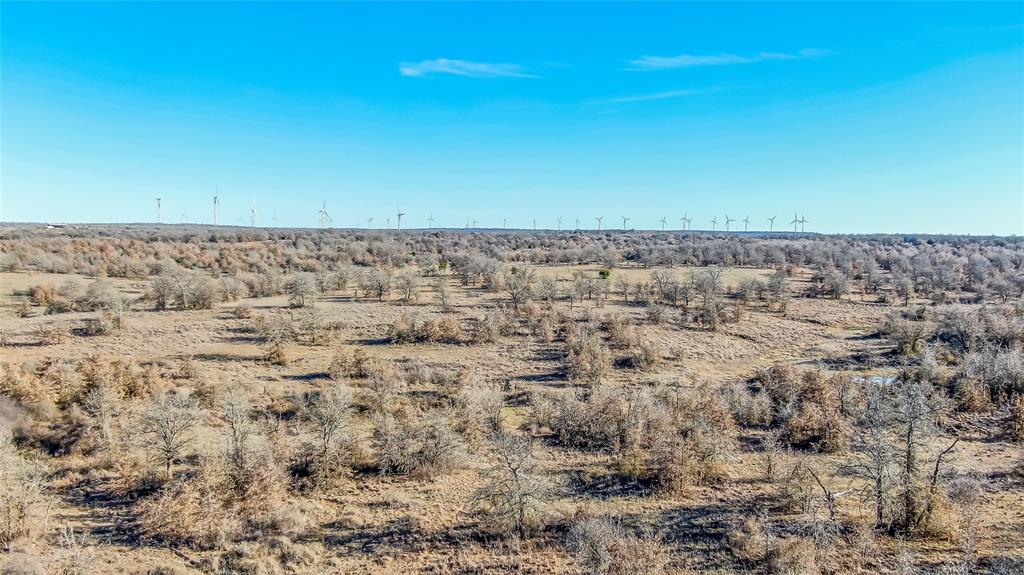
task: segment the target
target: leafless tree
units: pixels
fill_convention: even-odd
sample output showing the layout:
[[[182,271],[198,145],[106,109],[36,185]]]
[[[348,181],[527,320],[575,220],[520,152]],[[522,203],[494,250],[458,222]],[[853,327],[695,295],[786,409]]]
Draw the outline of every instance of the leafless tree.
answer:
[[[178,459],[195,437],[194,432],[201,418],[201,409],[197,400],[180,394],[167,392],[156,397],[142,415],[140,430],[153,457],[165,467],[166,474],[170,477],[172,464]]]
[[[543,516],[551,493],[549,482],[541,475],[539,464],[534,455],[533,445],[528,437],[517,435],[501,435],[495,441],[495,452],[499,462],[482,472],[485,482],[472,498],[476,504],[482,507],[501,532],[515,536],[524,541],[531,530]]]
[[[509,296],[512,306],[518,309],[520,305],[529,300],[532,295],[535,273],[531,270],[519,267],[513,267],[504,274],[504,287],[506,292]]]

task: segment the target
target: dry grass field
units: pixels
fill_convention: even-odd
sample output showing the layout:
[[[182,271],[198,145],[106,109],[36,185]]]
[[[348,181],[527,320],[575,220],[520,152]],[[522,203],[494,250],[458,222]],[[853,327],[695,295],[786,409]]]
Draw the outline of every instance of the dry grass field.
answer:
[[[770,238],[627,233],[376,233],[126,226],[56,230],[17,225],[0,231],[0,431],[0,573],[1021,573],[1024,543],[1024,244],[1000,239],[781,236]]]

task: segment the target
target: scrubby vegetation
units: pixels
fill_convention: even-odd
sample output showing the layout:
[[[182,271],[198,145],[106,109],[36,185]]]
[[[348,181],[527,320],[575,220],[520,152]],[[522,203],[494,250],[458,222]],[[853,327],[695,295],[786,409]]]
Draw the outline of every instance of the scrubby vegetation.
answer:
[[[746,237],[669,233],[504,233],[308,231],[185,227],[12,227],[0,231],[0,271],[6,291],[0,305],[0,572],[121,572],[122,565],[139,565],[142,573],[502,572],[649,573],[1012,573],[1021,568],[1024,441],[1024,245],[1017,238],[753,236]]]

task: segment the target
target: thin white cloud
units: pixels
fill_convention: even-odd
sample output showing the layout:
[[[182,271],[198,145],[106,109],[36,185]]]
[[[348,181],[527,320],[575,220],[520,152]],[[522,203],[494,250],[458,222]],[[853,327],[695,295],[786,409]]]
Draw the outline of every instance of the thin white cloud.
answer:
[[[726,53],[715,55],[691,55],[687,54],[669,57],[659,56],[645,56],[630,61],[630,71],[642,71],[690,67],[747,64],[765,61],[798,60],[817,58],[827,55],[828,51],[816,49],[805,49],[795,53],[763,52],[750,56],[743,56]]]
[[[426,77],[438,74],[448,74],[473,78],[493,78],[497,77],[536,78],[537,76],[524,72],[520,66],[513,64],[477,62],[443,58],[416,62],[404,62],[400,64],[399,71],[402,76],[411,77]]]
[[[610,98],[586,101],[585,104],[604,104],[627,103],[641,102],[661,100],[677,98],[710,93],[720,91],[721,87],[711,87],[713,88],[690,89],[682,89],[645,94],[615,97]]]

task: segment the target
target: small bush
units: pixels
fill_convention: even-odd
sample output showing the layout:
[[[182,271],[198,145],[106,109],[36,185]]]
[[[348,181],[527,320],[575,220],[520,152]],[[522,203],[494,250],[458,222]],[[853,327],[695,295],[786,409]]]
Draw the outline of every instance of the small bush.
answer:
[[[495,386],[477,383],[461,389],[458,393],[457,402],[459,430],[471,446],[479,446],[484,438],[500,432],[502,428],[502,409],[504,405],[504,398],[501,392]]]
[[[39,532],[45,512],[44,505],[44,470],[40,465],[27,461],[17,454],[7,430],[0,428],[0,477],[0,547],[6,548],[18,539],[35,536]]]
[[[495,452],[499,462],[483,471],[484,485],[474,494],[473,501],[488,515],[490,522],[499,533],[524,539],[543,522],[551,494],[550,484],[541,474],[530,439],[522,436],[501,435],[495,439]]]
[[[1011,441],[1018,443],[1024,443],[1024,395],[1020,395],[1010,402],[1008,409],[1008,416],[1006,426],[1007,434]]]
[[[583,383],[590,386],[597,386],[610,370],[612,361],[611,353],[598,334],[589,332],[576,337],[568,342],[568,348],[564,363],[566,374],[571,381]]]
[[[646,372],[654,371],[661,362],[661,355],[659,350],[648,340],[643,340],[637,345],[629,350],[626,356],[621,360],[621,364],[626,367],[639,371]]]
[[[645,532],[638,536],[606,517],[579,518],[571,525],[567,539],[567,545],[574,555],[577,563],[583,572],[601,575],[652,575],[664,573],[669,562],[669,551],[659,538],[649,532]]]
[[[463,462],[464,448],[462,442],[458,436],[451,428],[441,413],[435,411],[413,417],[402,417],[398,418],[388,415],[380,415],[375,418],[372,443],[377,456],[378,464],[382,471],[412,476],[420,478],[427,478],[446,473],[458,467]]]
[[[780,538],[768,553],[768,566],[771,573],[778,575],[818,575],[820,571],[816,561],[817,551],[814,543],[807,539],[796,537]]]

